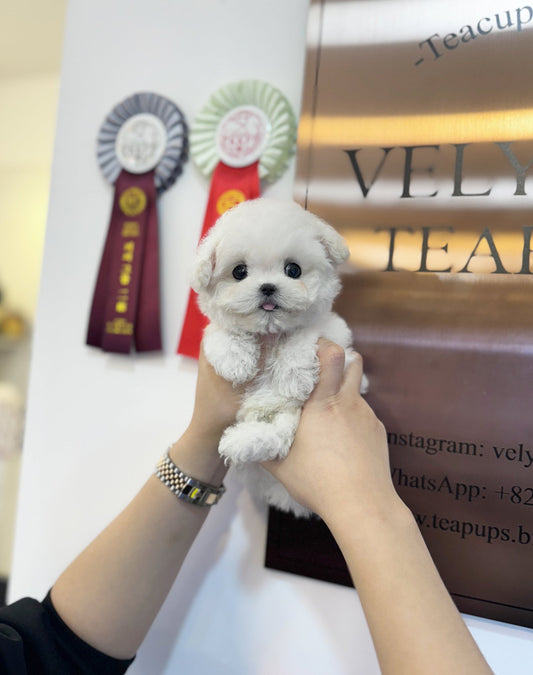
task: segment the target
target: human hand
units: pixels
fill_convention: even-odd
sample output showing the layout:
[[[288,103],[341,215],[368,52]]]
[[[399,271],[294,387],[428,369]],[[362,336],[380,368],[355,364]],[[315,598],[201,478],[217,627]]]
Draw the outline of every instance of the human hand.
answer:
[[[228,470],[218,452],[218,447],[222,434],[226,428],[234,423],[237,411],[240,405],[243,387],[236,387],[217,374],[207,359],[202,346],[199,358],[194,408],[190,423],[184,434],[171,448],[169,453],[172,460],[183,470],[198,479],[218,485]]]
[[[207,361],[202,344],[199,358],[195,400],[193,413],[189,427],[196,433],[205,436],[207,441],[211,441],[217,444],[224,430],[235,422],[236,414],[240,405],[242,395],[244,388],[234,386],[216,373],[212,365]]]
[[[382,673],[433,673],[437,662],[439,673],[490,674],[490,669],[461,618],[436,569],[412,514],[396,493],[391,478],[386,434],[383,426],[359,392],[362,374],[362,359],[358,355],[344,373],[344,351],[332,342],[320,341],[318,353],[321,369],[319,382],[304,407],[292,448],[285,459],[263,463],[264,467],[283,483],[293,498],[322,517],[339,545],[357,590],[372,635]]]
[[[262,465],[282,482],[294,499],[319,515],[327,522],[344,511],[349,503],[352,515],[359,516],[376,515],[400,501],[391,481],[386,431],[360,393],[362,374],[362,360],[359,354],[345,371],[344,349],[326,340],[320,340],[318,351],[321,369],[319,382],[305,405],[293,444],[286,459],[266,462]]]

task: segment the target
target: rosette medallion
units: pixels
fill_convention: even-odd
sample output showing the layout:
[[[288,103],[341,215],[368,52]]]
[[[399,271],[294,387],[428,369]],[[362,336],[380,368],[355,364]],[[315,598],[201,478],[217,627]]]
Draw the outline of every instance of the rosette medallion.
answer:
[[[274,181],[284,172],[295,149],[297,126],[296,119],[288,100],[279,90],[264,82],[256,80],[244,80],[224,86],[212,95],[193,123],[190,135],[190,152],[195,164],[206,177],[211,178],[210,190],[201,235],[202,239],[222,213],[242,201],[259,197],[261,193],[261,180]],[[198,308],[196,294],[191,290],[177,353],[198,358],[202,334],[207,321]]]
[[[112,352],[129,353],[134,345],[136,351],[156,351],[161,349],[158,231],[156,196],[173,184],[181,172],[188,151],[187,126],[182,113],[173,102],[152,92],[135,94],[119,103],[109,114],[100,128],[97,143],[97,157],[104,176],[114,187],[114,198],[109,227],[97,277],[88,326],[87,344]]]

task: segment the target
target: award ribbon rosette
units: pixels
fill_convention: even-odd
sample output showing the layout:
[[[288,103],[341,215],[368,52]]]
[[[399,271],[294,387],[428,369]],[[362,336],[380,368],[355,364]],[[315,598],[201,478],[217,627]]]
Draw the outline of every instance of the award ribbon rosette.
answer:
[[[283,173],[295,149],[297,125],[295,116],[287,99],[279,90],[264,82],[255,80],[243,80],[223,87],[212,95],[193,123],[190,134],[190,154],[201,173],[212,180],[200,240],[204,237],[219,217],[230,208],[243,201],[260,197],[260,180],[274,181]],[[195,358],[199,356],[201,339],[207,320],[198,307],[196,293],[191,289],[177,353]]]
[[[137,352],[161,350],[158,230],[156,196],[172,185],[181,172],[188,150],[187,127],[182,113],[172,101],[153,93],[145,92],[135,94],[119,103],[106,118],[100,129],[97,144],[97,157],[104,176],[115,188],[111,216],[94,292],[86,343],[108,352],[129,353],[134,345]]]

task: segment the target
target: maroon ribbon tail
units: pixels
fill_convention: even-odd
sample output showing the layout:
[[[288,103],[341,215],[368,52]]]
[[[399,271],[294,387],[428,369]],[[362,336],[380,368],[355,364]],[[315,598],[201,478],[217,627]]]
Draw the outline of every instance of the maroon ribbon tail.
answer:
[[[137,351],[160,350],[161,346],[159,296],[159,260],[156,194],[153,171],[138,175],[122,170],[116,182],[112,214],[93,297],[87,336],[87,344],[114,353],[130,353],[134,340]]]

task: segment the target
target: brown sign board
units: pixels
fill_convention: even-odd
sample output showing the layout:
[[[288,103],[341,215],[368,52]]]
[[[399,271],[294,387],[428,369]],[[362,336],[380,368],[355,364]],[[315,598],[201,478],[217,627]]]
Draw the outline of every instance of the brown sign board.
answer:
[[[440,572],[460,611],[533,628],[533,346],[533,167],[533,88],[523,84],[533,81],[533,63],[527,55],[533,43],[533,12],[496,9],[496,3],[432,1],[432,12],[417,12],[421,2],[387,3],[387,17],[380,2],[315,2],[311,4],[307,62],[294,197],[339,229],[350,244],[351,256],[336,309],[351,325],[355,346],[363,355],[370,384],[368,400],[388,430],[392,476],[400,495],[412,510]],[[347,585],[351,582],[339,551],[321,521],[304,522],[272,511],[269,526],[266,565]]]

